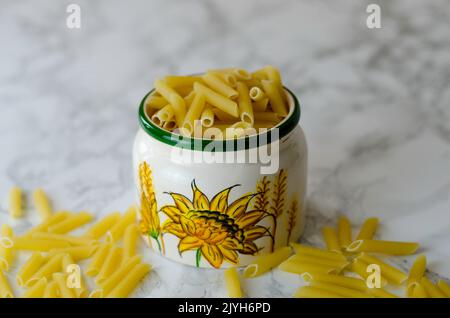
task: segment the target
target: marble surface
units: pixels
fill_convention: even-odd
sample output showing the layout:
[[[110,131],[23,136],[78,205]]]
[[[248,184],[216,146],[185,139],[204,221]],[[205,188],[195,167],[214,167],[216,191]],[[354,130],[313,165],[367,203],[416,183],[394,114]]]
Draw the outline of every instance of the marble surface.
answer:
[[[138,125],[136,112],[139,100],[150,88],[154,78],[161,75],[194,73],[211,67],[236,66],[253,69],[269,64],[278,65],[282,71],[286,85],[299,95],[302,105],[301,124],[307,135],[310,150],[307,230],[302,241],[316,245],[322,245],[320,229],[325,224],[333,225],[339,214],[347,214],[357,227],[367,216],[378,216],[383,221],[378,235],[384,239],[419,241],[428,257],[431,277],[450,277],[450,8],[449,1],[378,1],[382,11],[382,29],[367,29],[366,24],[366,1],[271,1],[267,0],[189,1],[28,1],[0,0],[0,197],[0,222],[8,221],[6,196],[10,187],[16,184],[29,191],[38,186],[44,187],[50,194],[57,209],[88,210],[101,215],[117,209],[124,210],[134,199],[131,165],[131,147]],[[144,297],[218,297],[226,295],[221,271],[195,269],[173,263],[147,252],[146,257],[154,266],[154,271],[134,295]],[[276,271],[257,279],[244,281],[246,295],[257,297],[289,297],[301,282],[296,276]],[[79,3],[83,19],[81,29],[68,29],[65,24],[68,3]],[[38,221],[32,208],[25,220],[12,222],[17,232]],[[394,257],[392,262],[405,269],[411,265],[412,257]]]

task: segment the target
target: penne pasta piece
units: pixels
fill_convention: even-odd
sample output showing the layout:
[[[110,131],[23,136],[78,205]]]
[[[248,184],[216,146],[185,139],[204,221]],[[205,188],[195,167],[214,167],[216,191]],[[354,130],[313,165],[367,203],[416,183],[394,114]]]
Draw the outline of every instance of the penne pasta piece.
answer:
[[[317,282],[328,283],[364,292],[368,289],[365,281],[357,278],[342,276],[325,274],[317,273],[319,272],[313,273],[309,273],[307,272],[301,275],[301,276],[304,281],[309,283],[312,282]]]
[[[122,261],[123,257],[123,249],[120,247],[115,246],[110,249],[106,258],[100,270],[98,275],[95,280],[96,284],[100,284],[106,280],[109,276],[113,274],[115,270],[119,267]]]
[[[163,97],[159,96],[149,95],[146,100],[146,107],[153,109],[160,109],[167,105],[169,102]]]
[[[337,234],[334,228],[326,226],[325,226],[322,231],[324,240],[326,244],[327,249],[331,251],[340,252],[340,248],[338,239]]]
[[[407,280],[406,285],[407,290],[406,288],[407,297],[411,297],[414,287],[414,283],[418,283],[424,275],[426,270],[426,265],[427,263],[425,255],[419,255],[415,260],[410,270]]]
[[[262,80],[262,83],[265,94],[268,96],[272,109],[275,112],[280,116],[282,117],[286,117],[288,113],[286,105],[284,103],[283,98],[278,89],[278,88],[274,82],[270,80]]]
[[[190,107],[196,95],[194,91],[191,91],[188,95],[184,97],[185,102],[187,107]]]
[[[184,98],[185,97],[189,95],[192,91],[192,85],[190,86],[180,86],[173,89],[178,93],[178,94]],[[187,107],[187,104],[186,105]]]
[[[23,237],[30,237],[33,233],[38,232],[46,232],[50,226],[61,222],[70,216],[72,214],[66,211],[61,211],[63,212],[58,212],[54,214],[48,218],[40,224],[31,229],[24,234]]]
[[[12,228],[8,224],[3,224],[0,233],[0,271],[2,270],[8,272],[11,267],[15,256],[15,252],[13,248],[14,243],[13,240],[13,236],[14,236]]]
[[[256,258],[254,262],[246,267],[244,271],[244,278],[252,278],[261,275],[266,272],[273,268],[277,267],[279,265],[289,257],[293,253],[290,247],[286,246],[286,247],[281,248],[270,254],[262,255]]]
[[[99,284],[100,288],[99,292],[100,292],[102,296],[106,296],[120,283],[123,278],[127,276],[130,271],[138,264],[141,262],[142,257],[139,255],[135,255],[124,262],[122,266],[111,275],[105,280]]]
[[[25,292],[22,296],[22,298],[39,298],[43,297],[47,284],[47,278],[45,277],[41,277],[43,278],[38,279],[34,285]]]
[[[353,242],[348,246],[346,250],[353,253],[358,252],[367,252],[380,253],[392,255],[407,255],[414,254],[417,250],[419,246],[419,243],[407,242],[386,241],[378,240],[365,240],[357,240]]]
[[[63,234],[58,234],[43,232],[36,232],[31,235],[32,239],[37,239],[50,240],[66,242],[73,246],[86,245],[93,245],[98,242],[94,239],[87,237],[81,237],[71,236]]]
[[[367,219],[366,219],[361,228],[359,233],[356,238],[356,240],[371,239],[373,238],[378,227],[379,222],[379,218],[369,218]]]
[[[0,298],[14,298],[14,296],[10,285],[5,275],[3,273],[1,269],[0,271]]]
[[[124,298],[128,296],[136,287],[141,280],[146,276],[151,269],[150,265],[146,264],[137,264],[106,297],[111,298]]]
[[[377,298],[399,298],[398,296],[391,293],[381,288],[368,288],[368,293],[372,295]]]
[[[265,68],[258,70],[251,73],[251,76],[256,79],[261,80],[267,80],[268,78],[267,74]]]
[[[198,94],[204,95],[206,101],[213,106],[218,108],[236,118],[239,118],[239,113],[237,103],[228,98],[225,97],[219,94],[207,87],[197,82],[194,85],[194,91]]]
[[[255,111],[256,112],[265,112],[267,110],[268,102],[269,104],[269,100],[268,98],[264,98],[264,99],[252,103],[253,108]]]
[[[279,122],[279,118],[277,114],[273,112],[255,112],[254,115],[255,121],[259,122],[262,121],[272,122],[277,123]]]
[[[335,274],[339,273],[339,269],[332,266],[315,264],[303,262],[302,263],[298,262],[288,259],[279,265],[279,269],[283,271],[295,274],[301,275],[305,273],[310,273]]]
[[[365,292],[341,286],[335,285],[330,283],[318,282],[314,282],[314,280],[311,284],[311,287],[313,287],[328,291],[332,293],[337,294],[343,297],[354,298],[370,298],[374,297]]]
[[[21,268],[17,274],[16,276],[16,280],[19,286],[23,287],[28,280],[36,273],[47,260],[47,259],[37,252],[34,252],[26,262]]]
[[[87,246],[79,246],[63,248],[54,249],[50,250],[48,256],[52,256],[60,254],[70,254],[70,255],[76,262],[81,260],[86,259],[93,255],[98,248],[98,245],[91,245]]]
[[[205,107],[205,98],[203,95],[195,94],[195,96],[186,114],[182,128],[187,130],[187,132],[190,136],[194,131],[194,121],[199,120],[202,114]]]
[[[77,228],[82,226],[91,221],[93,218],[92,214],[85,212],[81,212],[79,213],[69,217],[66,219],[56,224],[49,227],[48,230],[50,233],[61,234],[65,234],[72,231]]]
[[[224,275],[226,286],[228,292],[228,296],[231,298],[242,298],[242,292],[239,278],[238,273],[235,267],[230,267],[224,271]]]
[[[11,188],[9,195],[9,210],[10,216],[14,218],[18,218],[22,217],[23,213],[22,192],[22,191],[19,187],[15,186]]]
[[[89,229],[86,232],[83,236],[85,237],[89,237],[95,239],[99,239],[105,235],[109,229],[111,229],[114,224],[120,219],[120,214],[119,212],[115,212],[106,216],[96,223]]]
[[[167,121],[163,124],[162,128],[166,130],[171,131],[176,128],[176,123],[173,119],[168,121]]]
[[[77,265],[70,254],[65,254],[62,260],[62,265],[63,271],[66,275],[67,287],[74,293],[77,298],[84,298],[88,296],[89,292],[84,282],[83,276],[81,270],[77,271],[77,273],[74,273],[71,266]],[[73,282],[73,285],[79,285],[79,287],[75,287],[69,286],[69,279],[77,279]],[[75,278],[72,278],[72,275],[76,275]],[[78,275],[75,274],[80,274]]]
[[[238,82],[237,85],[237,90],[239,94],[238,99],[238,104],[240,116],[241,121],[247,123],[251,125],[253,125],[254,121],[255,121],[253,111],[252,103],[249,95],[249,91],[247,86],[242,82]]]
[[[106,258],[107,257],[112,246],[111,244],[102,244],[98,249],[94,255],[86,271],[86,274],[90,276],[94,276],[98,274],[103,265]]]
[[[354,259],[350,266],[349,267],[349,271],[350,271],[357,274],[367,282],[367,278],[368,279],[370,274],[372,274],[367,271],[367,269],[369,265],[363,261],[359,259]],[[387,280],[383,276],[383,272],[381,272],[381,287],[383,287],[387,284]]]
[[[438,286],[440,290],[441,290],[443,294],[445,294],[447,298],[450,298],[450,286],[443,280],[439,280],[438,282]]]
[[[249,96],[253,101],[258,102],[266,98],[267,98],[265,93],[264,92],[260,87],[256,86],[253,86],[249,91]]]
[[[211,72],[213,73],[219,77],[228,85],[232,88],[236,88],[237,84],[237,81],[236,76],[233,75],[233,74],[225,72]]]
[[[67,275],[62,273],[54,273],[52,276],[58,287],[60,296],[62,298],[76,298],[76,296],[72,289],[68,288],[66,280],[67,279]]]
[[[62,260],[64,256],[64,254],[58,254],[53,256],[44,264],[26,281],[24,281],[25,283],[24,287],[25,286],[29,287],[34,285],[40,280],[43,278],[47,278],[51,276],[52,274],[61,270],[62,268]]]
[[[308,255],[314,257],[322,258],[326,259],[335,260],[345,261],[347,260],[344,255],[338,252],[319,249],[314,247],[296,243],[291,243],[291,245],[294,250],[296,254],[303,255]]]
[[[51,206],[50,202],[45,192],[40,188],[38,188],[33,192],[33,196],[34,204],[42,219],[43,220],[45,220],[51,216],[53,212]]]
[[[19,250],[42,251],[48,251],[53,249],[60,248],[70,247],[70,244],[68,242],[51,240],[43,239],[32,239],[28,237],[16,237],[13,239],[14,249]]]
[[[414,283],[413,285],[413,289],[412,298],[429,298],[429,296],[426,291],[424,287],[419,283]]]
[[[263,69],[268,79],[274,82],[283,100],[284,102],[285,100],[285,94],[281,79],[281,77],[280,73],[278,69],[274,67],[269,65],[270,66],[265,66]]]
[[[384,262],[377,258],[364,253],[362,254],[356,259],[358,259],[369,265],[370,264],[375,264],[380,266],[380,271],[382,276],[388,280],[388,281],[393,283],[399,285],[403,283],[407,280],[407,275],[403,272],[392,266]]]
[[[43,294],[43,298],[59,298],[59,291],[58,284],[54,281],[50,281],[46,286]]]
[[[174,117],[174,111],[173,107],[169,104],[156,112],[151,118],[151,119],[157,126],[162,127],[164,123],[170,120]]]
[[[233,75],[237,78],[241,80],[247,80],[251,79],[251,74],[246,71],[246,70],[238,68],[224,68],[222,69],[217,69],[212,71],[214,72],[224,74],[228,73]]]
[[[212,127],[214,123],[214,114],[211,107],[207,107],[202,111],[200,120],[203,127]]]
[[[123,256],[124,260],[132,257],[136,254],[136,250],[137,240],[139,235],[139,231],[137,225],[135,224],[130,224],[126,229],[124,234],[123,243]]]
[[[201,81],[201,77],[199,76],[165,76],[163,79],[166,84],[173,88],[185,86],[193,86],[194,82]]]
[[[123,235],[123,234],[127,226],[135,222],[136,218],[136,208],[134,205],[129,208],[128,209],[124,215],[119,219],[111,229],[107,232],[106,241],[112,243],[117,241],[124,236]]]
[[[347,261],[337,260],[333,260],[321,258],[317,258],[313,256],[303,255],[295,255],[291,257],[291,260],[296,262],[303,263],[308,263],[313,264],[330,266],[341,270],[349,264],[349,262]]]
[[[424,288],[427,294],[428,295],[432,298],[446,298],[446,295],[435,285],[426,277],[424,275],[420,281],[420,285]]]
[[[237,91],[228,85],[228,83],[225,83],[220,77],[215,74],[211,72],[206,72],[202,77],[202,79],[206,85],[216,92],[228,98],[233,99],[237,98],[239,95],[238,91]]]
[[[304,286],[300,288],[294,293],[293,297],[296,298],[342,298],[344,297],[340,295],[327,290],[321,289],[316,287],[308,286]]]
[[[342,248],[346,248],[352,241],[351,232],[351,226],[350,222],[348,218],[344,216],[343,216],[339,218],[338,225],[338,234],[339,244]]]
[[[181,127],[185,116],[186,110],[186,104],[184,100],[174,89],[169,86],[164,82],[160,80],[155,80],[154,84],[156,91],[160,93],[172,106],[174,110],[175,118],[177,125]]]
[[[235,122],[236,120],[236,118],[232,116],[218,108],[212,108],[215,115],[219,120],[224,122],[228,124],[228,126]]]

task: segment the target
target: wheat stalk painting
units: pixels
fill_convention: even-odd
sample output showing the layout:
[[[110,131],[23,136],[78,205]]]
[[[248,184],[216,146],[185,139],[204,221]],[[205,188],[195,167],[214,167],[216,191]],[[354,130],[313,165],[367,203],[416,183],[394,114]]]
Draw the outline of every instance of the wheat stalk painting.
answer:
[[[275,178],[271,195],[272,199],[272,203],[270,207],[268,212],[272,215],[273,222],[272,235],[272,242],[271,251],[273,252],[275,247],[275,243],[277,227],[278,218],[282,215],[284,208],[286,199],[287,183],[287,174],[285,170],[281,169]]]
[[[299,203],[297,199],[298,195],[294,194],[291,200],[289,207],[287,211],[288,217],[288,226],[287,231],[288,231],[286,244],[289,245],[293,229],[297,224],[297,219],[299,208]]]

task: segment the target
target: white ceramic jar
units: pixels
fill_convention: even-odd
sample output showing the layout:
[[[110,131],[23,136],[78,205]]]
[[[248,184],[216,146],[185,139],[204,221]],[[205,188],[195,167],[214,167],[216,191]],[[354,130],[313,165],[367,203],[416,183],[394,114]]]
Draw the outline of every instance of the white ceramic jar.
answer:
[[[303,131],[299,125],[300,107],[297,98],[286,89],[290,111],[288,116],[274,128],[267,132],[233,141],[215,141],[185,137],[181,140],[177,136],[154,125],[146,114],[145,105],[146,95],[142,101],[139,110],[140,129],[136,135],[133,152],[134,171],[137,188],[141,231],[148,245],[155,251],[175,261],[198,267],[219,268],[248,265],[254,257],[274,250],[300,238],[303,231],[305,220],[304,212],[307,175],[307,146]],[[247,160],[243,163],[237,163],[235,155],[264,154],[268,149],[273,152],[263,160]],[[238,146],[242,147],[230,151],[230,145]]]

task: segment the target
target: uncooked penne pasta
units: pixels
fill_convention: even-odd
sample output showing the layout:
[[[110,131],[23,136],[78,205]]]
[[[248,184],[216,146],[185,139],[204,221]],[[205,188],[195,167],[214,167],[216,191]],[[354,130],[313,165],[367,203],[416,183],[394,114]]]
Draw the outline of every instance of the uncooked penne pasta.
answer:
[[[232,124],[236,121],[236,118],[235,118],[227,113],[218,108],[213,108],[213,111],[215,115],[219,120],[228,124],[228,126]]]
[[[327,249],[331,251],[335,251],[338,252],[341,250],[338,239],[337,234],[334,228],[326,226],[325,226],[322,231],[324,240],[326,244]]]
[[[450,298],[450,286],[443,280],[439,280],[438,282],[438,286],[441,291],[446,295],[446,297]]]
[[[251,74],[252,77],[261,80],[267,80],[268,78],[267,74],[265,70],[266,69],[261,69],[253,72]]]
[[[62,264],[63,271],[66,275],[67,287],[74,293],[77,298],[83,298],[87,297],[89,292],[84,282],[83,275],[79,266],[76,273],[73,272],[72,266],[78,266],[70,254],[65,254],[62,260]],[[72,283],[73,284],[69,285],[69,279],[73,279]]]
[[[197,82],[194,85],[194,90],[197,94],[201,94],[205,96],[206,102],[218,108],[236,118],[239,118],[239,113],[237,103],[228,98],[223,96],[209,88]]]
[[[200,118],[204,109],[205,105],[205,98],[203,95],[195,94],[195,96],[186,114],[182,128],[187,130],[187,134],[191,135],[194,131],[194,124],[196,120],[200,120]]]
[[[359,233],[356,238],[356,240],[368,239],[372,239],[375,234],[378,227],[379,222],[379,218],[370,218],[366,219],[361,228]]]
[[[252,103],[253,107],[256,113],[257,112],[263,112],[267,110],[268,102],[269,104],[269,100],[268,98],[264,98],[264,99]]]
[[[139,235],[139,231],[137,225],[135,224],[130,224],[126,229],[124,233],[123,244],[123,256],[124,260],[132,257],[136,254],[136,250],[137,240]]]
[[[415,253],[419,247],[419,243],[409,242],[385,241],[380,240],[357,240],[353,242],[348,246],[346,250],[353,253],[358,252],[367,252],[380,253],[392,255],[410,255]]]
[[[20,269],[16,276],[16,280],[19,286],[23,287],[28,281],[41,267],[47,260],[47,258],[43,256],[38,252],[34,252]]]
[[[123,249],[120,247],[115,246],[110,249],[106,258],[100,270],[98,275],[95,280],[96,283],[99,284],[105,281],[120,265],[122,261],[123,257]]]
[[[279,116],[284,117],[288,114],[286,105],[284,103],[283,98],[278,89],[277,85],[271,80],[262,80],[262,83],[265,94],[268,96],[273,111],[277,113]]]
[[[22,192],[22,191],[19,187],[15,186],[11,188],[9,195],[9,211],[10,215],[14,218],[18,218],[22,217],[23,213]]]
[[[346,260],[345,256],[338,252],[332,251],[324,250],[310,246],[305,245],[296,243],[291,243],[291,245],[294,250],[296,254],[303,255],[308,255],[314,257],[322,258],[326,259],[335,260],[346,261]]]
[[[162,127],[164,123],[171,120],[174,116],[174,111],[173,107],[169,104],[168,104],[156,112],[151,118],[154,123],[159,126]]]
[[[76,298],[76,296],[72,289],[68,288],[66,281],[67,275],[62,273],[54,273],[52,276],[58,287],[61,299],[62,298]]]
[[[332,293],[337,294],[343,297],[354,298],[369,298],[374,297],[369,294],[365,292],[363,292],[359,290],[349,288],[328,283],[322,282],[317,282],[313,281],[311,284],[311,287],[315,287],[324,290],[326,290]]]
[[[53,212],[52,209],[50,202],[45,192],[40,187],[33,192],[33,198],[35,207],[39,213],[43,221],[44,220],[45,220],[51,216]]]
[[[173,119],[168,121],[167,121],[163,124],[162,128],[166,130],[171,131],[176,127],[176,123]]]
[[[309,273],[307,272],[301,275],[302,279],[306,282],[317,282],[328,283],[364,292],[367,291],[367,286],[365,281],[361,279],[350,277],[335,275],[324,274],[318,273]]]
[[[146,100],[146,103],[147,107],[154,109],[160,109],[167,105],[169,102],[163,97],[159,96],[149,95]]]
[[[126,297],[135,289],[138,284],[148,273],[151,269],[150,265],[146,264],[137,264],[122,280],[107,296],[109,298],[122,298]]]
[[[98,239],[105,235],[109,229],[111,229],[114,224],[120,219],[120,214],[119,212],[115,212],[106,216],[96,223],[90,228],[85,232],[84,237],[89,237],[94,239]]]
[[[363,261],[359,259],[354,259],[350,266],[349,266],[348,270],[358,275],[362,278],[366,280],[366,283],[369,276],[371,273],[370,274],[367,270],[369,265]],[[381,287],[383,287],[387,284],[387,280],[381,274]]]
[[[260,101],[266,98],[266,94],[264,92],[260,87],[254,86],[255,87],[251,87],[251,88],[249,91],[249,95],[251,99],[252,100],[256,102]]]
[[[138,264],[141,262],[142,257],[139,255],[135,255],[124,262],[122,266],[111,275],[107,279],[100,283],[99,283],[101,295],[104,296],[108,295],[121,281],[125,277],[126,277],[131,270]]]
[[[214,114],[211,107],[207,107],[202,111],[200,120],[203,127],[212,127],[214,123]]]
[[[251,74],[246,71],[246,70],[238,68],[225,68],[221,69],[217,69],[212,71],[222,73],[228,73],[233,75],[240,80],[247,80],[251,79]]]
[[[239,94],[236,90],[231,87],[226,83],[218,76],[212,72],[206,72],[202,77],[202,79],[205,83],[208,86],[213,90],[218,93],[228,98],[233,99],[237,98]]]
[[[236,88],[237,82],[237,78],[233,74],[225,72],[213,72],[215,71],[211,72],[219,77],[227,84],[232,88]]]
[[[163,79],[166,84],[173,88],[187,86],[193,86],[194,82],[198,81],[202,81],[200,76],[165,76]]]
[[[278,69],[270,65],[269,66],[265,66],[263,69],[268,79],[274,82],[283,100],[285,100],[283,84],[282,86],[281,76],[280,73]]]
[[[238,104],[240,116],[241,121],[249,124],[253,125],[254,121],[255,121],[253,111],[252,103],[249,95],[249,91],[248,88],[245,83],[241,82],[237,82],[237,90],[239,94],[238,99]]]
[[[186,104],[184,100],[174,89],[169,86],[164,82],[160,80],[155,80],[154,84],[156,91],[160,93],[172,106],[174,110],[175,118],[178,126],[181,127],[185,116],[186,110]]]
[[[301,275],[305,273],[313,273],[332,274],[336,274],[340,272],[340,270],[333,266],[316,264],[303,262],[299,262],[289,259],[279,265],[279,269],[283,271],[295,274]]]
[[[415,283],[413,289],[412,298],[429,298],[429,296],[426,291],[424,287],[419,283]]]
[[[6,277],[3,273],[1,269],[0,270],[0,298],[13,298],[14,296],[10,285]]]
[[[46,285],[45,290],[43,296],[43,298],[59,298],[59,292],[58,285],[55,281],[51,281]]]
[[[235,267],[230,267],[224,271],[224,276],[227,289],[228,293],[229,298],[242,298],[242,291],[239,278],[238,273]]]
[[[94,255],[86,271],[86,274],[90,276],[94,276],[98,274],[103,265],[106,258],[107,257],[112,246],[111,244],[102,244],[98,249]]]
[[[289,257],[292,253],[291,247],[285,246],[287,247],[280,248],[272,253],[259,256],[250,264],[245,268],[244,273],[244,278],[252,278],[260,275],[279,265]]]
[[[94,244],[98,242],[94,239],[87,237],[81,237],[71,236],[63,234],[58,234],[43,232],[35,232],[30,236],[34,239],[39,239],[50,240],[61,241],[66,242],[73,246],[86,245],[92,245]]]
[[[418,283],[424,275],[425,274],[427,261],[425,255],[419,255],[415,260],[410,270],[407,280],[406,284],[407,292],[407,297],[411,297],[414,287],[414,283]]]
[[[7,272],[10,268],[14,259],[15,254],[15,250],[13,248],[14,243],[13,240],[13,231],[11,227],[7,224],[3,224],[0,233],[0,271],[3,270]]]
[[[351,230],[351,226],[350,222],[348,218],[344,216],[343,216],[339,218],[338,225],[338,234],[339,244],[341,247],[346,248],[352,241]]]
[[[65,211],[61,211],[54,214],[45,220],[40,224],[34,227],[28,231],[22,236],[25,237],[30,237],[33,233],[38,232],[46,232],[50,226],[54,225],[61,222],[67,218],[72,215],[70,212]]]
[[[39,298],[43,297],[47,284],[48,281],[46,277],[41,277],[43,278],[38,279],[35,284],[26,291],[22,296],[22,298]]]
[[[405,273],[390,265],[373,256],[363,253],[356,259],[358,259],[369,265],[370,264],[375,264],[379,266],[380,268],[381,275],[388,280],[388,281],[399,285],[403,283],[407,280],[407,276]]]
[[[427,294],[428,295],[432,298],[446,298],[446,295],[435,285],[426,277],[424,275],[420,281],[420,285],[424,288]]]
[[[300,288],[294,293],[293,297],[296,298],[342,298],[344,297],[340,295],[327,290],[321,289],[316,287],[308,286],[304,286]]]
[[[50,277],[53,273],[60,271],[62,268],[62,260],[64,256],[64,254],[58,254],[53,256],[34,273],[28,280],[24,282],[24,286],[25,286],[29,287],[34,285],[42,278],[46,278]]]
[[[303,263],[308,263],[313,264],[330,266],[341,270],[349,264],[348,261],[338,260],[333,260],[321,258],[313,257],[315,256],[301,255],[295,255],[291,257],[291,260],[296,262]]]
[[[124,232],[128,225],[129,225],[135,222],[136,218],[136,208],[133,204],[126,212],[115,224],[107,233],[106,240],[109,242],[115,242],[122,238]]]
[[[70,255],[75,261],[79,261],[85,259],[86,259],[93,255],[98,248],[98,245],[89,245],[87,246],[79,246],[63,248],[54,249],[50,250],[48,255],[51,256],[59,254],[70,254]]]
[[[79,227],[80,227],[91,221],[93,218],[92,214],[85,212],[81,212],[79,213],[69,217],[66,219],[56,224],[49,227],[48,230],[50,233],[61,234],[65,234],[74,230]]]
[[[53,249],[70,247],[70,243],[64,241],[60,241],[44,239],[32,239],[28,237],[16,237],[13,239],[14,249],[17,250],[42,251],[48,251]]]

